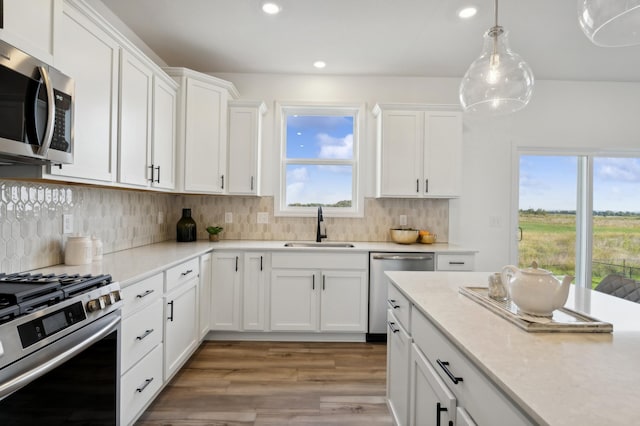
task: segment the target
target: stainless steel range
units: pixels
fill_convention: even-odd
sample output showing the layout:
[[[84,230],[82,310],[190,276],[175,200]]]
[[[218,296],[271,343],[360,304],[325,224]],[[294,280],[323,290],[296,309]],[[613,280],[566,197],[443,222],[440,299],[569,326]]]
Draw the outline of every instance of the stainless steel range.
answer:
[[[5,424],[118,424],[119,339],[121,298],[119,283],[113,282],[110,275],[54,275],[20,273],[11,275],[0,274],[0,416]]]

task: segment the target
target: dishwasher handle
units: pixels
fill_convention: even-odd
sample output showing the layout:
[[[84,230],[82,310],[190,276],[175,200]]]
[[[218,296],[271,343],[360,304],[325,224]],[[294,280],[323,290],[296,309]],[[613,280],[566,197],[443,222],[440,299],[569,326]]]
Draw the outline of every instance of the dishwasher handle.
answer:
[[[375,260],[434,260],[434,254],[428,253],[429,254],[413,255],[403,254],[399,255],[397,254],[380,254],[374,255],[371,257]]]

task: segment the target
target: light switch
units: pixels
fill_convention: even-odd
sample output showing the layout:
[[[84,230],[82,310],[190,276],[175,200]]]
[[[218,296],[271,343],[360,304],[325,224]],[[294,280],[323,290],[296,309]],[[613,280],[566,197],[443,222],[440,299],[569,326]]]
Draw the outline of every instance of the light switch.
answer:
[[[63,214],[63,228],[62,233],[65,234],[69,234],[73,233],[73,215],[71,214]]]
[[[225,223],[233,223],[233,216],[232,212],[225,212]]]
[[[399,218],[399,222],[400,226],[406,226],[407,224],[407,215],[400,215]]]

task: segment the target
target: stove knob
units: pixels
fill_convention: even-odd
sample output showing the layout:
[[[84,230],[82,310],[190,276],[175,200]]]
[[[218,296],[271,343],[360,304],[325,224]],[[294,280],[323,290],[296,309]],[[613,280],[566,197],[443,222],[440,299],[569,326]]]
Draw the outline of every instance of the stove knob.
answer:
[[[105,308],[104,301],[100,298],[98,299],[93,299],[88,302],[86,307],[88,312],[93,312],[98,311]]]
[[[119,290],[117,290],[110,293],[113,298],[114,302],[114,303],[122,300],[121,295]]]
[[[111,294],[107,294],[100,297],[100,299],[104,305],[104,306],[108,306],[113,304],[114,303],[113,298]]]

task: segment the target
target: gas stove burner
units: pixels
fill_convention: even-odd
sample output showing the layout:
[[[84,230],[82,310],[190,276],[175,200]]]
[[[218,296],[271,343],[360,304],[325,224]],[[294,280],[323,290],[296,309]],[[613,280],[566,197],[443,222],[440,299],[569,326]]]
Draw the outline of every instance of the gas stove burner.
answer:
[[[100,275],[94,276],[90,275],[44,274],[17,273],[13,274],[0,274],[0,324],[14,318],[55,304],[78,295],[109,284],[112,280],[111,275]]]

